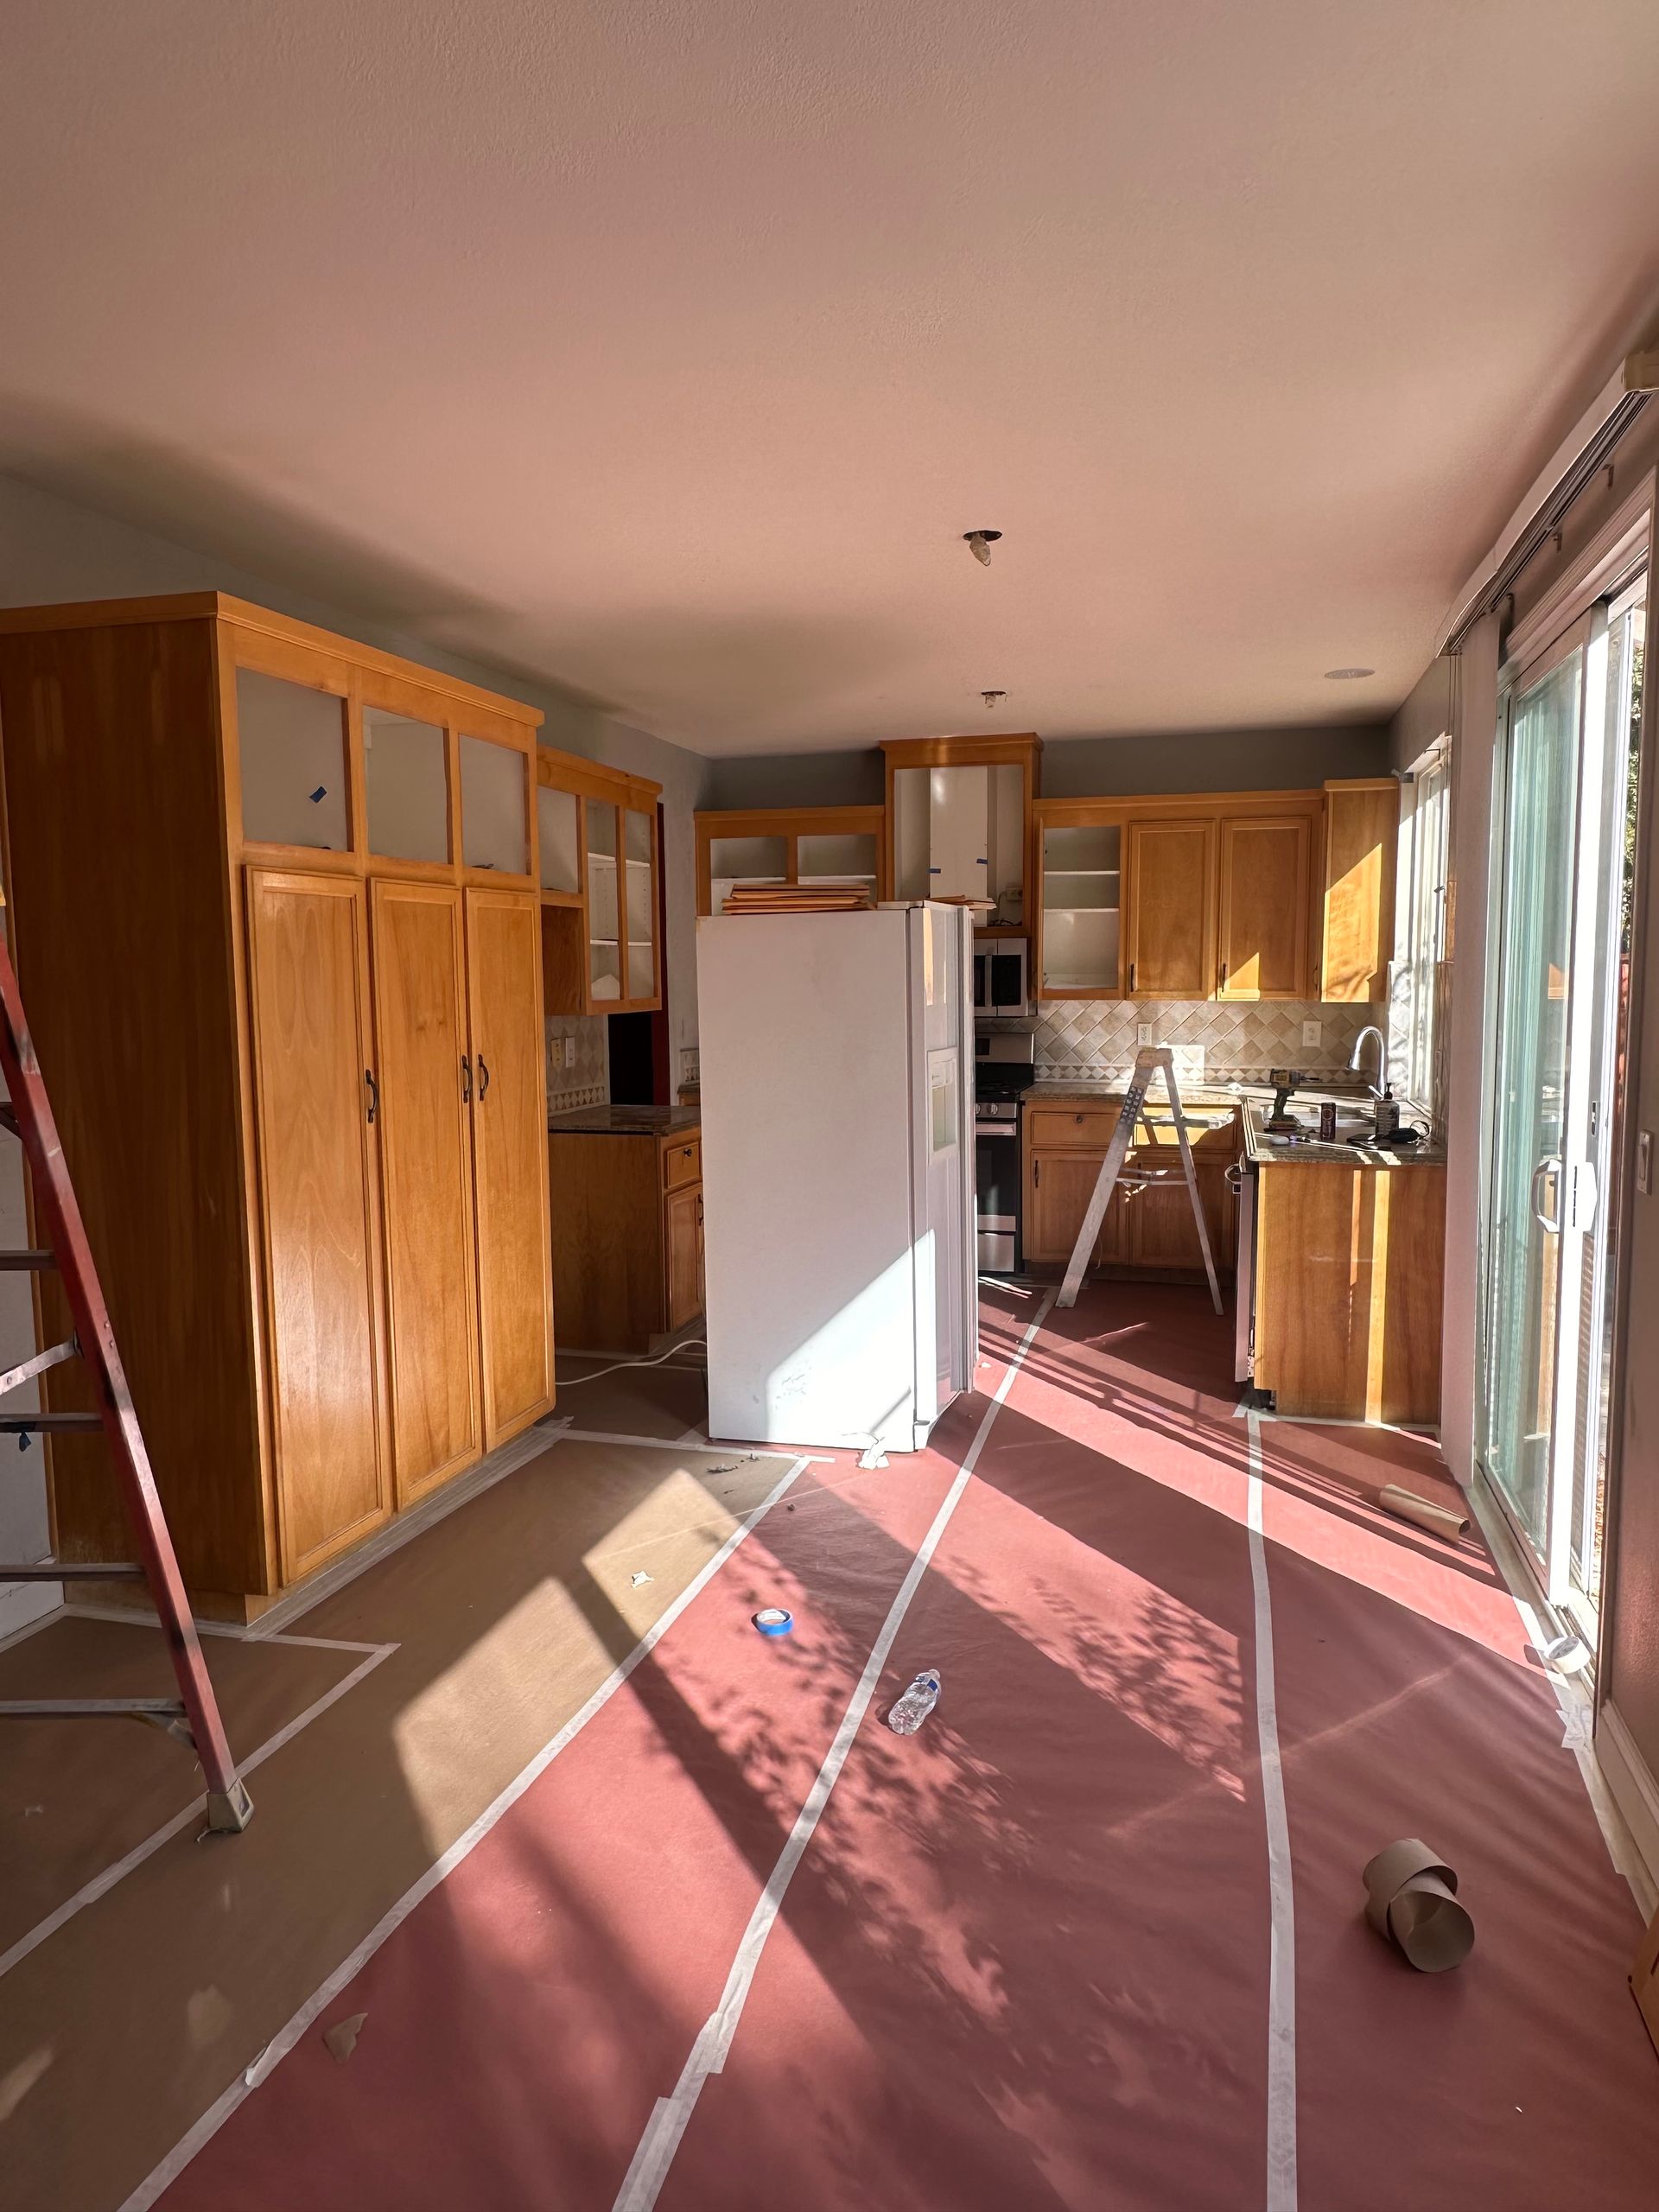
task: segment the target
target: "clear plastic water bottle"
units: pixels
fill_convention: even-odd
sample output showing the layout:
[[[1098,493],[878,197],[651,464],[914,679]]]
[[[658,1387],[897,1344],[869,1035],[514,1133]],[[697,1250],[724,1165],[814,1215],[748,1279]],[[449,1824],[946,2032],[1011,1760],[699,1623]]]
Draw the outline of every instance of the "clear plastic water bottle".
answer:
[[[941,1683],[940,1676],[936,1671],[927,1670],[918,1675],[906,1691],[897,1701],[888,1715],[888,1725],[894,1732],[902,1735],[913,1734],[934,1707],[939,1696]]]

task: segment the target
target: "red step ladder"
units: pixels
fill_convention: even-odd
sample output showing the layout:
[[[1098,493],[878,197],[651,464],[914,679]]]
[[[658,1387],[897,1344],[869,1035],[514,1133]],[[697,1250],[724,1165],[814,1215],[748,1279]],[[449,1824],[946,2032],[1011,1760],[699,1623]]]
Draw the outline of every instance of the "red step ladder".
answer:
[[[208,1827],[232,1833],[246,1827],[253,1806],[232,1757],[124,1372],[3,937],[0,934],[0,1068],[10,1103],[0,1102],[0,1124],[20,1138],[33,1181],[35,1220],[48,1240],[45,1248],[0,1253],[0,1269],[58,1272],[70,1307],[74,1332],[64,1341],[0,1372],[0,1397],[71,1357],[85,1358],[93,1378],[100,1410],[0,1414],[0,1433],[60,1433],[103,1427],[117,1471],[138,1556],[137,1561],[0,1563],[0,1581],[144,1580],[166,1637],[180,1694],[173,1699],[0,1700],[0,1719],[136,1718],[157,1727],[195,1751],[206,1778]]]

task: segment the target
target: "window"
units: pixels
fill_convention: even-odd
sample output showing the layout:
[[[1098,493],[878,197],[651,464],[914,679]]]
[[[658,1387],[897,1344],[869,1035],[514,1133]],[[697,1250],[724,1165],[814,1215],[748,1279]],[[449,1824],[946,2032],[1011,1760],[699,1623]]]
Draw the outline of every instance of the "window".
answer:
[[[1396,954],[1390,1008],[1390,1061],[1395,1090],[1428,1109],[1438,1128],[1444,1113],[1444,1015],[1448,979],[1446,959],[1446,912],[1450,862],[1450,740],[1443,737],[1422,756],[1408,777],[1402,792],[1396,892]]]

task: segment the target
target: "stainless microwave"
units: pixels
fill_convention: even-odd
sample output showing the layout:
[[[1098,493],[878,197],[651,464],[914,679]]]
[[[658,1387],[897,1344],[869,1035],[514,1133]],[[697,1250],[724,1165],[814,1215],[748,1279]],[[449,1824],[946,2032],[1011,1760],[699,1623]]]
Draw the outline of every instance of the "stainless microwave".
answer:
[[[992,939],[976,945],[974,957],[974,1006],[976,1015],[1025,1017],[1030,1013],[1028,949],[1025,939]]]

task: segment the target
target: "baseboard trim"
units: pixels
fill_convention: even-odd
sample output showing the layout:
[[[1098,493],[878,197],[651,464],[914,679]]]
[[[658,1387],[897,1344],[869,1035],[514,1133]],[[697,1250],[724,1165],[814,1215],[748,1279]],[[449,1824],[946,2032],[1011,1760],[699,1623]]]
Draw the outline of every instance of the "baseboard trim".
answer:
[[[1623,1818],[1646,1882],[1646,1894],[1637,1898],[1644,1915],[1650,1917],[1659,1900],[1659,1785],[1615,1707],[1610,1701],[1602,1705],[1597,1716],[1594,1740],[1594,1758],[1610,1793]]]
[[[63,1586],[58,1581],[43,1582],[25,1582],[0,1585],[0,1639],[7,1639],[29,1627],[63,1605]]]

